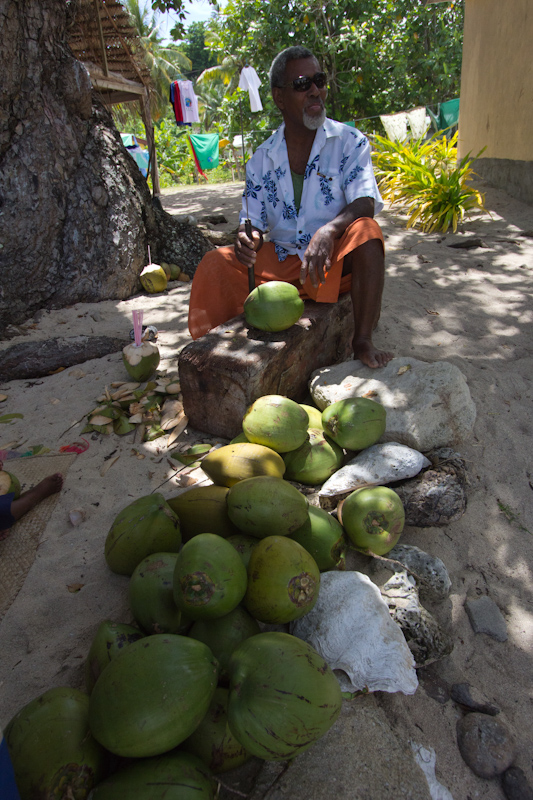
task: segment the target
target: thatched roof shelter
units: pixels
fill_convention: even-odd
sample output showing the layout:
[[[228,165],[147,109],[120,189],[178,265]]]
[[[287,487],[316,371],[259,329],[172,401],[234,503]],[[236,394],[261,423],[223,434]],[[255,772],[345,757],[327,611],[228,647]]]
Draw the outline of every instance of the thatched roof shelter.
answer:
[[[146,137],[150,154],[151,172],[154,195],[160,194],[153,130],[150,111],[150,93],[152,86],[150,71],[143,58],[140,40],[136,29],[132,26],[128,12],[117,0],[80,0],[75,20],[69,32],[69,45],[75,57],[85,65],[90,74],[93,90],[104,104],[109,106],[129,102],[139,102],[146,131]]]

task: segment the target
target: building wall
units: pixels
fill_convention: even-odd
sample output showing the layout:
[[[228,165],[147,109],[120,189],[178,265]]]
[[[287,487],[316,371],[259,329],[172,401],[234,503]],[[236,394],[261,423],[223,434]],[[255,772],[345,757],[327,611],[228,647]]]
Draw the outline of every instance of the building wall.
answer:
[[[459,155],[463,156],[470,151],[475,156],[483,147],[487,148],[476,162],[476,171],[491,182],[527,202],[533,202],[533,0],[465,0],[465,14],[459,131]]]

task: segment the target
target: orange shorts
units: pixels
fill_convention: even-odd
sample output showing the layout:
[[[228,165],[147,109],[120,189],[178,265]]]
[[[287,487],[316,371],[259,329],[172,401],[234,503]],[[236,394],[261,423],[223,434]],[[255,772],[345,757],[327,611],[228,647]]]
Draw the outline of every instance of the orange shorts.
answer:
[[[244,302],[249,293],[247,268],[237,260],[233,246],[222,246],[205,254],[197,268],[193,279],[189,307],[188,327],[193,339],[198,339],[213,328],[242,313]],[[351,275],[342,276],[343,258],[368,240],[379,239],[384,245],[382,231],[373,218],[364,217],[355,220],[335,243],[331,267],[327,274],[325,282],[317,288],[313,287],[308,277],[303,287],[299,281],[301,261],[298,255],[290,255],[283,261],[278,260],[273,242],[266,242],[257,254],[254,270],[256,285],[273,280],[283,280],[296,286],[302,298],[323,302],[333,303],[337,301],[339,294],[350,290]]]

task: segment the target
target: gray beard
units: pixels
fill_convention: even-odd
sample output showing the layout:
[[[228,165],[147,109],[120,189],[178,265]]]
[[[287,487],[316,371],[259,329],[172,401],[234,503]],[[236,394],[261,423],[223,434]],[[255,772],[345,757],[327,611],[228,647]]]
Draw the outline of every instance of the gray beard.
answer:
[[[326,118],[326,112],[324,108],[318,117],[309,115],[304,109],[303,114],[303,122],[305,127],[310,130],[316,130],[322,126]]]

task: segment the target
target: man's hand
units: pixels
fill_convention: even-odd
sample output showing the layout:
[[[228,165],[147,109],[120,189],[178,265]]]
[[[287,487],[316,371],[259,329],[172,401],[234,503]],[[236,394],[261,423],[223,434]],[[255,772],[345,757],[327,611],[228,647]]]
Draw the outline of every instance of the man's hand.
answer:
[[[309,243],[301,262],[300,278],[300,282],[303,286],[308,274],[313,287],[317,288],[320,284],[325,282],[325,277],[327,272],[331,266],[331,259],[333,252],[336,237],[335,232],[329,225],[325,225],[317,230]]]
[[[251,239],[246,233],[243,227],[238,232],[235,244],[235,254],[238,260],[248,268],[255,263],[257,253],[260,249],[263,243],[263,236],[260,230],[253,229]]]

